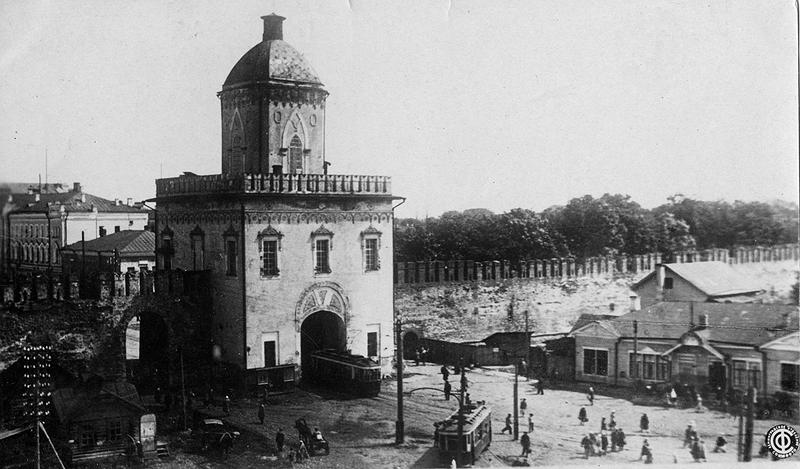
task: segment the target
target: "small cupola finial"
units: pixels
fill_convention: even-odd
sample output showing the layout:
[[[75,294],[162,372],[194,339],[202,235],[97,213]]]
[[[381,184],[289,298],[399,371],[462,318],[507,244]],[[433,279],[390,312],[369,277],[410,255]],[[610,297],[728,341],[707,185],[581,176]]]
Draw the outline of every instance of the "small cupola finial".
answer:
[[[263,41],[278,40],[283,40],[282,24],[285,19],[286,18],[272,13],[270,15],[262,16],[261,18],[264,22]]]

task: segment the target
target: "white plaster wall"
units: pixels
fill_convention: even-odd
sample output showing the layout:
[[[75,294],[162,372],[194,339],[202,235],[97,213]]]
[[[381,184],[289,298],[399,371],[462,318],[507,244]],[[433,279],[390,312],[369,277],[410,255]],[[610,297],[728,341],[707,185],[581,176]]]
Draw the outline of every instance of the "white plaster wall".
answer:
[[[296,321],[296,310],[305,290],[318,282],[333,282],[342,287],[351,307],[347,331],[347,346],[354,354],[367,355],[367,324],[380,324],[381,333],[380,342],[381,363],[385,373],[390,373],[394,345],[392,335],[392,222],[373,222],[372,226],[382,232],[379,253],[382,267],[379,271],[364,272],[361,234],[371,223],[346,221],[338,223],[324,223],[325,227],[334,233],[330,255],[331,274],[315,274],[311,234],[321,223],[281,224],[272,223],[272,227],[283,233],[279,255],[280,276],[261,278],[257,234],[267,227],[266,223],[249,225],[247,229],[245,251],[246,258],[247,342],[250,349],[247,359],[247,368],[257,368],[263,365],[261,337],[264,333],[277,331],[280,337],[278,354],[281,364],[300,364],[300,326]]]

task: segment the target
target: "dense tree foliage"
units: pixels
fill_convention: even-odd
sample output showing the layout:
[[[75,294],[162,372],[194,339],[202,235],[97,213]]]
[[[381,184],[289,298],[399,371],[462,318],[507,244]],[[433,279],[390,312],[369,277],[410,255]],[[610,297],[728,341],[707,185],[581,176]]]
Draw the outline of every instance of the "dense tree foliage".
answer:
[[[667,203],[651,210],[643,208],[628,195],[606,194],[598,198],[587,195],[570,200],[565,206],[551,207],[539,213],[519,207],[500,215],[485,209],[472,209],[462,212],[450,211],[437,218],[419,219],[397,219],[395,226],[395,260],[400,261],[467,259],[480,260],[508,259],[512,261],[573,255],[579,258],[599,255],[640,254],[657,251],[669,256],[676,251],[691,249],[728,248],[739,246],[769,245],[798,242],[798,208],[796,204],[786,203],[699,201],[676,195],[669,198]]]

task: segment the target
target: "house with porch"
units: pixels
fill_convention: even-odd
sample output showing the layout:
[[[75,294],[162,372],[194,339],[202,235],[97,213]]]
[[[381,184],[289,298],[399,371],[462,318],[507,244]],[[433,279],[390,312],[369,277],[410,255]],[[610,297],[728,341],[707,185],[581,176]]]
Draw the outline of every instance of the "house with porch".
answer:
[[[722,389],[729,392],[756,387],[761,395],[772,395],[777,392],[797,393],[800,362],[800,334],[798,330],[798,307],[794,305],[690,302],[662,302],[615,318],[604,318],[584,323],[569,333],[575,340],[575,374],[578,381],[624,386],[630,386],[640,380],[648,384],[668,382],[691,385],[698,389]]]

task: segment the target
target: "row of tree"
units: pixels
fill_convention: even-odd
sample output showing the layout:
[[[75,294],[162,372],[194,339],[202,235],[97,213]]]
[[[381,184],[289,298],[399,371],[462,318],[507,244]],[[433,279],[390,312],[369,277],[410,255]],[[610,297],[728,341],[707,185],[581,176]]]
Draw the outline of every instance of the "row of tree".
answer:
[[[588,195],[570,200],[567,205],[552,207],[540,212],[519,208],[498,215],[486,209],[470,209],[463,212],[450,211],[437,218],[417,219],[397,219],[395,227],[395,261],[470,259],[476,261],[502,259],[514,261],[528,259],[573,256],[580,258],[602,255],[628,254],[632,255],[658,251],[666,255],[668,261],[674,252],[684,250],[794,243],[798,241],[798,208],[796,204],[784,202],[750,202],[700,201],[677,195],[668,198],[669,202],[653,209],[645,209],[626,195],[606,194],[598,198]]]

